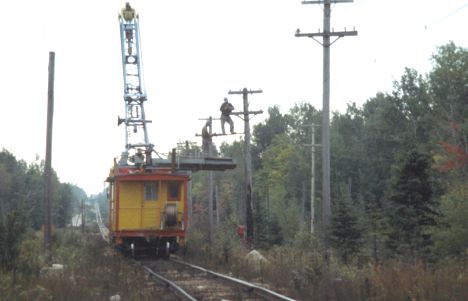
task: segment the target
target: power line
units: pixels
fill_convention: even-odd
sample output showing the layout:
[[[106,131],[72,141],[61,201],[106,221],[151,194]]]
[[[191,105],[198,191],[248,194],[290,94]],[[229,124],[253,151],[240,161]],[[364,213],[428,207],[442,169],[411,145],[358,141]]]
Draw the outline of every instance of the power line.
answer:
[[[443,17],[442,17],[438,19],[432,23],[426,26],[425,27],[426,30],[428,27],[432,27],[432,26],[437,24],[441,22],[455,14],[463,9],[468,6],[468,2],[467,2],[460,7],[451,12]]]

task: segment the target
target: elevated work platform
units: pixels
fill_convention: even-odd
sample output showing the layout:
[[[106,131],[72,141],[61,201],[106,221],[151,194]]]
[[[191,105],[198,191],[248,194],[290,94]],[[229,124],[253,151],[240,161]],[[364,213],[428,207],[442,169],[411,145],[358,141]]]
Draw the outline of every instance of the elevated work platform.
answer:
[[[230,158],[206,157],[195,158],[183,157],[177,156],[176,160],[172,161],[168,159],[153,159],[153,164],[152,165],[156,168],[160,167],[173,168],[177,170],[203,171],[223,171],[236,168],[237,164]]]

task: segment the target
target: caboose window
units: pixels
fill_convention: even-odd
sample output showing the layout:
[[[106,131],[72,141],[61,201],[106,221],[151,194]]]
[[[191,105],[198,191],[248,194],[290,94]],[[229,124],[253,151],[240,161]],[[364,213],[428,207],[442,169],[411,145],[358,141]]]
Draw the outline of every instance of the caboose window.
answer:
[[[179,182],[170,182],[168,186],[168,196],[169,200],[179,200],[180,189],[180,185]]]
[[[158,187],[157,182],[148,182],[144,184],[144,195],[145,201],[154,201],[158,199]]]

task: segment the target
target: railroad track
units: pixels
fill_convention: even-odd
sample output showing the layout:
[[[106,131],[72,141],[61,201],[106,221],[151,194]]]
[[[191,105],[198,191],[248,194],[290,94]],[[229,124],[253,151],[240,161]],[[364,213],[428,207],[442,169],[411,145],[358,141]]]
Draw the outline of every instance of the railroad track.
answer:
[[[134,260],[134,263],[140,266],[149,274],[151,278],[161,283],[173,293],[171,294],[165,294],[164,298],[159,300],[167,300],[212,301],[261,301],[295,301],[295,300],[275,292],[252,283],[208,270],[204,268],[187,263],[179,259],[173,258],[169,260],[150,260],[146,259],[138,260]],[[103,224],[98,204],[95,207],[96,219],[99,230],[103,239],[109,243],[108,229]]]
[[[101,216],[99,204],[96,201],[94,210],[95,212],[96,218],[96,222],[98,226],[101,237],[108,243],[110,243],[109,236],[109,231],[107,227],[104,224],[102,220],[102,216]]]
[[[157,280],[163,283],[172,291],[183,300],[210,300],[249,301],[265,300],[272,301],[295,301],[293,299],[257,285],[235,278],[208,270],[204,268],[189,264],[177,259],[159,260],[154,261],[144,260],[136,262],[144,269]]]

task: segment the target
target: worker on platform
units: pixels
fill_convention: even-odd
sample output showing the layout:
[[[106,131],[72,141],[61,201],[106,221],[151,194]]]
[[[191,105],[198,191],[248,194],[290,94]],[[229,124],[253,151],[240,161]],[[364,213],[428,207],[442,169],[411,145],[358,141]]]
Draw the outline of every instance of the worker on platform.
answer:
[[[130,5],[128,1],[125,6],[126,7],[121,10],[121,17],[127,22],[125,23],[129,23],[134,19],[135,15],[135,11]],[[128,53],[130,57],[132,54],[132,47],[133,31],[130,27],[126,27],[125,34],[126,39],[128,44]],[[128,26],[130,25],[126,25],[124,26]]]
[[[204,155],[207,156],[211,155],[211,151],[210,150],[212,143],[212,119],[210,116],[209,118],[205,125],[203,126],[202,131],[202,150]]]
[[[121,10],[121,15],[124,19],[124,20],[128,22],[132,21],[132,20],[135,16],[135,10],[131,7],[129,2],[126,2],[125,6],[126,7]]]
[[[225,131],[224,124],[227,122],[230,126],[230,130],[231,134],[234,134],[234,125],[232,120],[230,116],[231,112],[234,110],[234,106],[230,103],[229,103],[227,98],[225,96],[223,104],[221,105],[220,110],[222,112],[221,117],[221,124],[222,132],[225,136]]]

